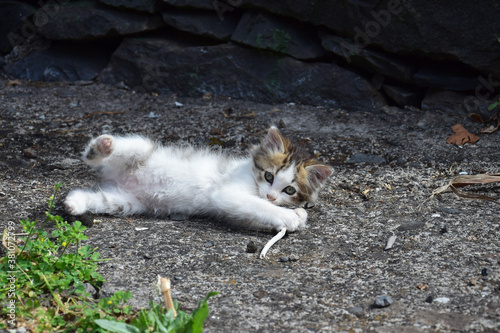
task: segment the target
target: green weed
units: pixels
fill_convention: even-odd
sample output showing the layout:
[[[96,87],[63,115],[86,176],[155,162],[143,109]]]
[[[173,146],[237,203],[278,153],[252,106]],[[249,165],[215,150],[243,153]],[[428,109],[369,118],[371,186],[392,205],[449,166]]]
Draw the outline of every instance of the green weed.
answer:
[[[132,297],[131,291],[117,291],[110,297],[94,300],[89,293],[85,291],[87,283],[98,289],[105,280],[97,271],[97,262],[105,260],[100,258],[100,254],[89,245],[81,246],[81,241],[88,240],[84,233],[86,229],[78,220],[71,225],[60,216],[50,214],[55,205],[55,197],[62,184],[56,184],[54,195],[47,200],[48,209],[44,223],[39,227],[37,221],[21,220],[20,224],[25,233],[17,239],[10,226],[4,231],[3,244],[8,250],[7,254],[0,259],[0,317],[5,320],[0,321],[0,330],[12,326],[23,326],[33,332],[149,332],[201,332],[204,320],[208,314],[207,300],[217,292],[210,293],[200,303],[199,308],[189,314],[178,310],[178,317],[173,318],[172,313],[160,305],[151,303],[149,310],[133,311],[131,306],[126,304]],[[48,223],[56,227],[49,235],[44,228]],[[119,330],[120,327],[128,327],[130,330]]]

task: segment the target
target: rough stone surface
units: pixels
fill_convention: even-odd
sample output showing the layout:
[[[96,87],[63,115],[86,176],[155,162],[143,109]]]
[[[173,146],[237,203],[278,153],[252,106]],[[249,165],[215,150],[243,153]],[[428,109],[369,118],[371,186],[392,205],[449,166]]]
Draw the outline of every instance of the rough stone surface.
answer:
[[[112,50],[107,46],[96,44],[81,45],[66,42],[54,46],[47,49],[39,50],[33,52],[26,57],[17,61],[9,63],[4,67],[5,71],[14,77],[36,81],[66,81],[91,80],[97,77],[106,66],[110,58]]]
[[[278,102],[295,102],[312,105],[325,105],[341,107],[351,110],[376,110],[381,104],[379,97],[367,82],[357,75],[331,63],[305,63],[289,57],[266,54],[258,51],[239,47],[231,44],[199,47],[183,47],[181,43],[165,39],[126,39],[113,55],[110,64],[101,77],[101,82],[114,83],[124,82],[127,86],[141,90],[156,91],[168,94],[177,93],[184,96],[199,96],[207,92],[215,96],[221,96],[273,103]]]
[[[423,56],[444,59],[457,60],[488,73],[500,74],[500,44],[492,31],[500,31],[500,21],[495,18],[500,5],[496,0],[482,0],[478,2],[430,1],[407,0],[403,1],[378,1],[374,2],[345,0],[332,2],[328,1],[318,1],[310,2],[298,0],[290,1],[241,0],[241,6],[257,8],[284,16],[288,16],[320,26],[324,26],[334,31],[339,35],[348,37],[362,47],[369,45],[377,46],[392,53],[401,54],[419,54]]]
[[[227,41],[230,39],[238,23],[239,19],[239,15],[228,15],[222,22],[214,11],[196,11],[192,10],[188,11],[182,10],[170,10],[162,12],[162,16],[165,23],[181,31],[188,32],[196,35],[213,38],[218,40]]]
[[[10,52],[13,46],[13,41],[16,37],[15,35],[23,34],[20,31],[26,23],[28,17],[32,15],[35,11],[35,8],[28,4],[15,1],[2,1],[0,4],[0,11],[2,14],[2,18],[0,21],[0,53],[6,53]]]
[[[66,158],[77,159],[89,137],[104,133],[140,133],[165,143],[192,143],[206,146],[211,140],[211,128],[221,128],[220,142],[228,152],[239,154],[260,138],[270,124],[285,124],[284,133],[304,145],[307,150],[335,167],[335,173],[322,192],[318,204],[309,211],[308,229],[289,235],[275,244],[268,254],[269,260],[259,260],[259,253],[247,253],[246,248],[251,240],[260,248],[275,235],[235,227],[210,219],[196,219],[181,221],[143,216],[124,218],[102,215],[94,217],[101,221],[86,231],[88,240],[81,242],[98,248],[102,258],[113,259],[99,264],[99,271],[106,279],[101,296],[117,290],[132,290],[132,306],[147,307],[150,299],[161,302],[151,287],[158,275],[173,278],[173,293],[183,309],[193,309],[208,291],[219,291],[220,295],[209,300],[210,314],[206,320],[204,333],[233,332],[404,332],[496,332],[500,330],[500,256],[498,203],[458,198],[449,191],[425,203],[431,192],[462,172],[473,174],[485,172],[500,173],[498,143],[500,134],[483,135],[475,145],[467,145],[462,149],[445,143],[451,127],[458,122],[476,132],[481,126],[455,113],[435,112],[421,113],[400,108],[397,112],[349,112],[335,108],[279,104],[270,105],[223,98],[186,98],[138,93],[99,84],[35,83],[22,80],[21,85],[6,86],[6,79],[0,81],[0,231],[8,222],[30,217],[43,220],[46,202],[57,182],[64,182],[61,198],[72,188],[93,186],[96,176],[81,162],[66,169],[52,168],[53,164]],[[387,160],[385,164],[344,164],[345,160],[358,151],[368,151]],[[500,198],[500,190],[497,183],[462,189]],[[391,306],[379,309],[371,307],[377,295],[390,295],[394,302]],[[397,235],[397,245],[390,251],[383,251],[388,236]],[[415,220],[425,225],[399,232],[398,226]],[[23,150],[28,147],[37,150],[37,161],[24,157]],[[361,319],[346,310],[355,306],[364,308],[364,315]],[[439,207],[460,210],[453,214],[434,214]],[[416,124],[429,115],[433,121],[427,121],[424,130]],[[278,262],[285,257],[299,256],[299,261]],[[440,298],[449,298],[447,303],[432,302]],[[480,275],[484,267],[489,269],[487,277]],[[448,232],[440,233],[443,224],[448,226]],[[209,241],[215,242],[211,248],[203,246]],[[149,228],[139,233],[134,228]],[[151,111],[159,117],[149,118]],[[62,213],[62,204],[55,207]]]
[[[163,25],[163,21],[159,15],[147,15],[139,13],[124,11],[117,11],[94,2],[90,1],[78,1],[76,2],[71,2],[60,5],[46,5],[37,11],[34,18],[34,23],[41,35],[48,39],[55,40],[80,40],[100,38],[138,33],[158,28]]]
[[[250,11],[245,11],[231,38],[233,41],[260,49],[269,50],[290,55],[298,59],[313,59],[318,58],[326,54],[326,52],[321,45],[319,39],[313,31],[303,24],[299,22],[294,22],[268,14]]]
[[[344,59],[349,63],[361,69],[377,73],[384,76],[395,79],[401,82],[414,83],[414,76],[418,69],[418,65],[410,62],[401,60],[397,56],[374,50],[369,48],[361,47],[352,42],[341,37],[332,35],[321,31],[320,35],[323,47],[334,54]]]
[[[160,0],[98,0],[102,3],[120,8],[132,9],[141,11],[145,11],[150,13],[154,13],[158,11],[160,7]]]

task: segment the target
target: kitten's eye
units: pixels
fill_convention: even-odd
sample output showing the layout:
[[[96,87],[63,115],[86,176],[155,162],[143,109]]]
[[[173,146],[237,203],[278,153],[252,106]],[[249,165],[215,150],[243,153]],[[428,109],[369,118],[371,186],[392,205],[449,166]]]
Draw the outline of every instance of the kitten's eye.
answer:
[[[295,188],[291,186],[288,186],[284,188],[283,191],[284,192],[289,195],[292,195],[296,193],[296,189]]]
[[[271,184],[272,184],[274,180],[274,176],[269,172],[266,171],[264,175],[265,180]]]

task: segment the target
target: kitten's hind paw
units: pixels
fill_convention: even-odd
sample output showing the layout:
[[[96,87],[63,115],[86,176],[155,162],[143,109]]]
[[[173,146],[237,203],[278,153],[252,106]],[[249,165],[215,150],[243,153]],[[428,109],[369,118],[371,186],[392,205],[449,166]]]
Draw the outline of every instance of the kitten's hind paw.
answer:
[[[65,208],[68,213],[72,215],[81,215],[85,213],[87,209],[86,200],[86,196],[82,191],[76,190],[69,192],[64,202]]]
[[[109,135],[102,135],[97,138],[91,141],[88,146],[84,153],[84,160],[91,164],[96,164],[102,159],[108,156],[113,152],[114,148],[114,138]]]

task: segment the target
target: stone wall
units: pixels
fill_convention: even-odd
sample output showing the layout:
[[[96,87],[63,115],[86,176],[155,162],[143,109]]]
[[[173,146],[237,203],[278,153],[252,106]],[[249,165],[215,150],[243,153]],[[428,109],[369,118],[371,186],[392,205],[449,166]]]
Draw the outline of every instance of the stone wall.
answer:
[[[98,80],[144,92],[154,92],[184,96],[200,96],[206,94],[266,102],[292,102],[357,110],[373,111],[384,105],[411,106],[427,109],[447,109],[457,112],[477,112],[486,107],[497,96],[500,73],[500,3],[494,0],[463,1],[399,0],[377,1],[364,0],[312,1],[214,0],[19,0],[0,2],[0,64],[8,77],[42,81]]]

